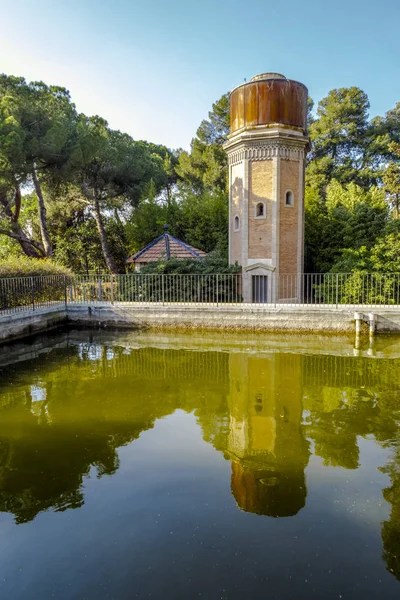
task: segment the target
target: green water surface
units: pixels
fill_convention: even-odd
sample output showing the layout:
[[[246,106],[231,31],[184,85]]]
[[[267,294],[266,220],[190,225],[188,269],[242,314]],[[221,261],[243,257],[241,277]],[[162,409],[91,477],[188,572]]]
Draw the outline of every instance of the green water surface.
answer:
[[[0,597],[6,599],[86,599],[127,598],[186,599],[348,598],[353,599],[400,599],[400,342],[394,338],[378,340],[375,347],[355,350],[349,338],[150,334],[71,331],[0,348]]]

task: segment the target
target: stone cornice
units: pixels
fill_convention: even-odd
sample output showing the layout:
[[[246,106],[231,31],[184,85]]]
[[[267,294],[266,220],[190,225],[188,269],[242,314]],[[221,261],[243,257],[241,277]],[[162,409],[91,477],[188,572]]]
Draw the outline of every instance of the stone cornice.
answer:
[[[286,143],[284,141],[272,140],[259,140],[255,142],[242,142],[226,149],[228,157],[228,164],[233,165],[242,162],[243,160],[258,161],[269,160],[278,157],[288,160],[298,161],[305,158],[305,145]]]
[[[282,126],[278,124],[274,124],[269,126],[246,128],[248,129],[228,135],[228,141],[224,144],[224,148],[228,156],[228,163],[231,165],[239,163],[244,160],[256,161],[269,160],[278,157],[288,160],[297,161],[304,158],[309,146],[309,139],[299,130]]]

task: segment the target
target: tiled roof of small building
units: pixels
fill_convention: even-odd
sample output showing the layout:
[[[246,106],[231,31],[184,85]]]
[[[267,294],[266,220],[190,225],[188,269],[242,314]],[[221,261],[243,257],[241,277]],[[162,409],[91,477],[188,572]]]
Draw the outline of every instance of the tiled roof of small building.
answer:
[[[169,234],[166,226],[164,233],[127,259],[126,263],[147,263],[157,261],[164,258],[171,259],[169,258],[174,257],[181,260],[190,258],[191,259],[195,258],[200,259],[207,255],[206,253],[180,240]]]

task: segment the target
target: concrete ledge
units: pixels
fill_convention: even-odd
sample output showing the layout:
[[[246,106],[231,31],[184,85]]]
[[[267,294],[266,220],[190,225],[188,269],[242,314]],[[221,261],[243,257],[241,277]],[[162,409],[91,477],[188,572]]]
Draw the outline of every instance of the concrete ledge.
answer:
[[[68,307],[68,320],[74,324],[79,324],[91,327],[110,327],[144,329],[151,328],[240,330],[255,331],[285,331],[354,332],[354,313],[350,310],[337,310],[333,309],[317,310],[294,308],[271,307],[267,308],[253,305],[207,306],[149,306],[105,305],[95,304],[86,306],[80,305],[73,305]]]
[[[40,308],[34,311],[19,312],[8,315],[0,315],[0,343],[23,338],[58,327],[67,322],[67,312],[64,305]]]
[[[225,305],[170,305],[154,304],[150,305],[94,303],[95,304],[69,304],[67,308],[63,305],[39,308],[34,311],[29,311],[0,316],[0,343],[22,338],[60,326],[67,322],[85,327],[119,329],[162,329],[187,330],[198,329],[234,331],[264,332],[355,333],[355,307],[338,308],[326,306],[307,306],[279,305],[275,307],[270,305],[239,304]],[[362,308],[375,313],[376,333],[400,333],[400,308],[381,309],[370,307]]]

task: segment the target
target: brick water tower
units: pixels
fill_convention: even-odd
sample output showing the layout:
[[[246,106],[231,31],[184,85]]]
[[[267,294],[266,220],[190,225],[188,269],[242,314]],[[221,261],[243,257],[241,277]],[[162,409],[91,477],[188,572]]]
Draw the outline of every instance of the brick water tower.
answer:
[[[230,134],[225,146],[228,155],[229,173],[229,261],[243,266],[243,299],[248,302],[279,302],[299,300],[301,295],[304,249],[304,189],[305,157],[308,146],[307,129],[307,88],[302,84],[275,73],[264,73],[235,88],[230,94]]]

